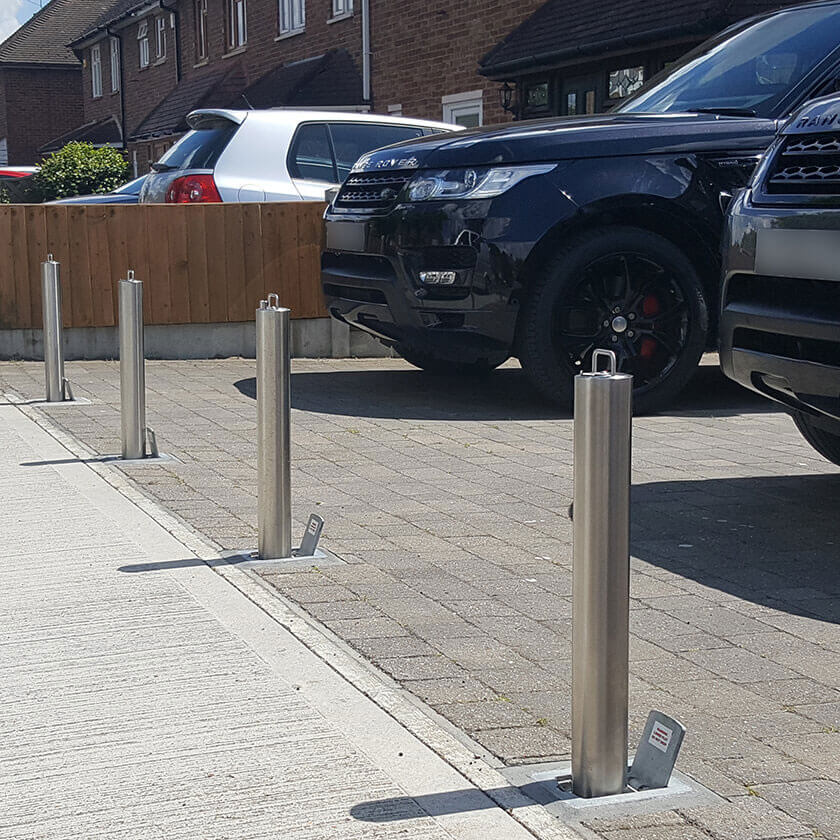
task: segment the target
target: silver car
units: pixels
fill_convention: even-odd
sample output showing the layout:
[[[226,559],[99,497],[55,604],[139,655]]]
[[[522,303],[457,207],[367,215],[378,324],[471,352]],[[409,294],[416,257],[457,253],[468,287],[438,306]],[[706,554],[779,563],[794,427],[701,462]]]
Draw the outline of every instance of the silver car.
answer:
[[[140,203],[256,202],[263,201],[323,200],[326,190],[337,186],[346,178],[355,162],[370,150],[427,135],[461,129],[455,125],[398,117],[324,111],[288,110],[237,110],[203,109],[192,112],[186,119],[191,130],[154,164],[141,189]]]

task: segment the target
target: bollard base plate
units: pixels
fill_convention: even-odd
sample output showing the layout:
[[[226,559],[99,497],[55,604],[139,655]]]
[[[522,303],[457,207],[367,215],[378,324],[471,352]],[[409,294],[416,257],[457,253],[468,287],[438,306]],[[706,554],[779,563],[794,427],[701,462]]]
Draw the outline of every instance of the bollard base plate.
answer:
[[[125,459],[120,455],[114,455],[102,456],[92,460],[95,460],[106,465],[153,465],[165,462],[180,462],[175,456],[160,452],[157,456],[147,456],[143,458],[133,459]]]
[[[685,808],[721,804],[725,801],[716,794],[688,776],[674,769],[667,788],[636,791],[629,788],[625,793],[608,796],[584,799],[571,792],[571,762],[557,762],[504,768],[501,772],[507,780],[564,822],[577,828],[581,822],[601,818],[614,818],[672,810],[676,808]],[[596,836],[585,832],[585,836]]]
[[[260,558],[256,551],[225,552],[225,556],[231,561],[235,558],[240,558],[235,562],[238,568],[269,571],[273,568],[287,570],[291,568],[310,568],[314,566],[321,567],[331,565],[344,565],[345,561],[322,547],[317,547],[313,555],[297,555],[294,548],[292,557],[286,558]]]

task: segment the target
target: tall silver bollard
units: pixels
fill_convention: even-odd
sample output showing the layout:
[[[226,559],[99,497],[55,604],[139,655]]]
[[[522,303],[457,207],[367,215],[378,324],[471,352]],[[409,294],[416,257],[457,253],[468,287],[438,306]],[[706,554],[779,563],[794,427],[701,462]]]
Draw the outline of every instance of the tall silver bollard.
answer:
[[[574,430],[573,586],[572,737],[572,789],[576,795],[587,798],[623,793],[627,775],[629,618],[629,504],[632,398],[632,376],[616,372],[616,357],[611,351],[595,351],[592,372],[575,377]],[[608,359],[609,371],[597,372],[598,360]]]
[[[127,271],[127,278],[119,280],[119,338],[120,360],[121,430],[122,459],[143,459],[146,453],[145,402],[145,369],[143,313],[143,283],[135,279],[133,271]]]
[[[292,557],[291,527],[290,446],[290,310],[279,306],[279,295],[270,294],[267,301],[261,301],[256,317],[258,473],[258,551],[260,559],[285,559]]]
[[[65,398],[65,385],[62,317],[62,300],[59,269],[59,263],[53,259],[53,255],[49,254],[46,261],[41,264],[43,332],[46,390],[46,402],[62,402]]]

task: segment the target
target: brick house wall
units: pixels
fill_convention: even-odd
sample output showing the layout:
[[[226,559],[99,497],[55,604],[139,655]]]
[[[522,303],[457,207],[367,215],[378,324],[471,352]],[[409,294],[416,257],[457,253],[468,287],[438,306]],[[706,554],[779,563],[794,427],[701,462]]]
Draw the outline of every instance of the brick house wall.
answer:
[[[442,97],[477,90],[482,90],[484,124],[508,121],[513,118],[500,107],[498,82],[491,82],[478,74],[479,60],[512,30],[542,4],[545,0],[430,0],[424,3],[397,4],[387,0],[372,0],[372,68],[374,110],[386,114],[388,105],[401,104],[404,116],[440,120],[443,116]]]
[[[17,165],[34,165],[40,162],[42,156],[37,149],[55,137],[78,126],[83,121],[83,103],[81,85],[81,74],[77,68],[23,68],[1,67],[0,72],[0,84],[2,88],[3,132],[0,137],[7,137],[9,163]]]

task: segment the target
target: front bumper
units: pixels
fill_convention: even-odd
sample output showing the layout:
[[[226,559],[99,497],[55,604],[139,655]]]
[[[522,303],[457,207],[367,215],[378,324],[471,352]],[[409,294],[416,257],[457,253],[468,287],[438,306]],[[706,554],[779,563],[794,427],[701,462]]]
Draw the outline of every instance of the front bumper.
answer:
[[[514,342],[526,259],[552,222],[575,213],[575,206],[542,178],[533,178],[493,200],[440,201],[399,204],[386,214],[365,216],[329,209],[326,214],[326,249],[322,256],[322,282],[326,306],[332,316],[370,333],[387,345],[397,345],[454,362],[500,361],[515,353]],[[455,272],[455,282],[449,285],[430,285],[421,281],[421,273],[429,271]]]
[[[840,211],[752,207],[748,191],[733,204],[724,241],[724,281],[721,295],[720,358],[724,373],[741,384],[792,409],[818,416],[840,419],[840,265],[838,261],[837,279],[813,279],[808,270],[811,255],[802,252],[802,271],[796,271],[797,255],[786,257],[783,276],[777,275],[759,252],[767,240],[762,231],[790,230],[840,232]]]

